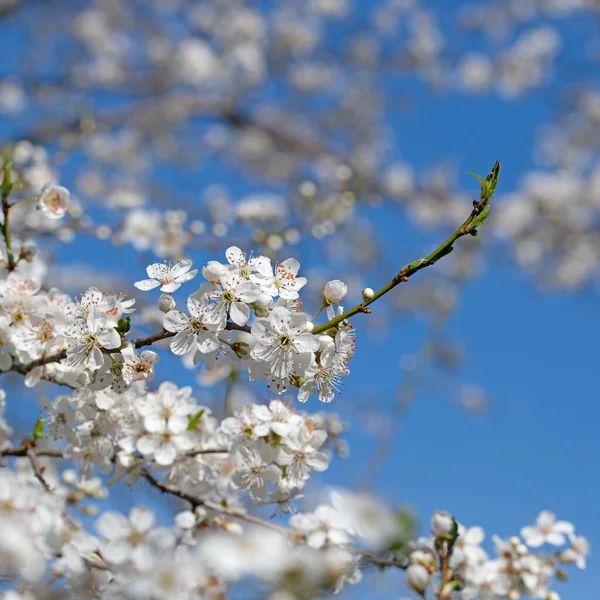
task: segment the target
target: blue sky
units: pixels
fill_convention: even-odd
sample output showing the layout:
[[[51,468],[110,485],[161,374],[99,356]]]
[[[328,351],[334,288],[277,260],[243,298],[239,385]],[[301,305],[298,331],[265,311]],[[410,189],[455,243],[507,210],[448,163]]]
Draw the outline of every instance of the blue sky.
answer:
[[[458,407],[442,388],[419,394],[403,419],[376,489],[392,505],[411,504],[426,525],[431,512],[444,507],[466,524],[483,526],[490,537],[493,532],[505,537],[516,534],[521,526],[531,523],[541,509],[548,509],[573,522],[595,547],[600,547],[600,513],[598,509],[600,438],[596,430],[600,414],[597,390],[597,342],[600,332],[597,291],[542,294],[518,268],[507,261],[490,265],[483,276],[470,282],[462,291],[459,308],[448,326],[448,333],[462,340],[468,356],[461,378],[482,385],[494,401],[488,415],[473,415]],[[466,175],[469,170],[485,174],[497,158],[503,162],[499,195],[516,187],[520,176],[532,165],[531,150],[536,128],[550,115],[547,102],[537,94],[515,103],[505,103],[493,98],[467,98],[453,94],[439,98],[419,97],[416,111],[393,118],[394,135],[402,144],[402,156],[418,168],[444,157],[453,161],[460,172],[460,182],[476,193],[476,182]],[[388,408],[402,375],[399,365],[400,355],[417,351],[424,334],[424,323],[416,318],[392,323],[387,343],[360,333],[369,317],[358,316],[359,342],[343,395],[327,407],[312,399],[306,409],[332,411],[356,417],[351,401],[374,402],[384,410]],[[398,267],[423,254],[443,233],[425,237],[414,234],[395,208],[370,212],[388,255],[398,256]],[[120,270],[131,282],[143,277],[142,264],[130,246],[98,252],[105,245],[84,237],[59,251],[63,263],[80,263],[83,257],[96,268]],[[376,440],[354,419],[349,435],[351,459],[333,461],[330,471],[320,481],[347,487],[359,486]],[[600,584],[600,572],[593,556],[588,571],[575,573],[561,594],[566,600],[592,597]],[[311,241],[304,241],[305,267],[318,266],[334,279],[338,273],[310,249]],[[175,359],[164,358],[158,369],[173,365],[175,382],[190,383],[191,373],[177,369]],[[38,414],[29,405],[12,408],[26,421],[34,421]],[[216,172],[203,172],[195,182],[199,190],[211,183]],[[192,257],[197,262],[223,257],[199,253]],[[130,501],[121,491],[113,502],[122,507]],[[373,280],[386,281],[384,273],[378,273]],[[569,47],[567,54],[577,55],[578,48]],[[465,243],[478,243],[478,239],[460,240]],[[402,286],[392,293],[403,294]]]

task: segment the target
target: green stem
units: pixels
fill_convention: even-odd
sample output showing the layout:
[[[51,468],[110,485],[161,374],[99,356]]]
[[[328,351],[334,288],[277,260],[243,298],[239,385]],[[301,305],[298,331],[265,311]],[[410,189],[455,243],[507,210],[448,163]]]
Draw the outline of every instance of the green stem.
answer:
[[[333,327],[359,313],[370,313],[368,306],[386,294],[402,282],[406,282],[409,278],[419,271],[434,264],[452,251],[454,242],[459,238],[469,234],[476,234],[476,228],[471,226],[476,217],[481,213],[488,203],[490,199],[481,198],[480,202],[474,203],[474,208],[469,216],[456,231],[424,259],[408,264],[399,271],[390,282],[377,291],[371,299],[365,301],[346,311],[342,314],[319,326],[314,328],[312,333],[316,335],[325,331]]]
[[[320,314],[328,305],[323,302],[323,303],[319,309],[312,318],[310,322],[314,322]]]
[[[13,271],[15,267],[15,262],[14,257],[11,246],[10,230],[9,225],[9,212],[10,206],[8,202],[8,195],[3,193],[2,198],[2,211],[4,216],[4,220],[2,228],[2,232],[4,237],[6,248],[8,263],[8,270]]]

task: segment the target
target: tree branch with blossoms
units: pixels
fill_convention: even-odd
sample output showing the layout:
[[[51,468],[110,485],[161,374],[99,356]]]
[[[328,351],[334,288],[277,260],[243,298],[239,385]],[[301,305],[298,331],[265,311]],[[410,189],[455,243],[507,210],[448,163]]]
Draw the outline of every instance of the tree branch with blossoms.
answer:
[[[526,595],[553,600],[552,583],[565,577],[564,565],[584,566],[589,546],[573,525],[543,511],[534,526],[522,528],[521,537],[495,541],[497,558],[488,557],[478,528],[466,528],[442,510],[432,516],[430,537],[416,539],[415,518],[404,509],[391,509],[370,494],[336,490],[312,511],[297,511],[295,506],[313,475],[328,470],[344,427],[334,414],[304,412],[278,398],[294,387],[301,404],[315,396],[324,404],[334,401],[355,351],[356,335],[348,320],[418,272],[448,255],[459,238],[476,234],[488,216],[499,173],[498,162],[481,183],[481,193],[465,223],[428,256],[406,265],[380,291],[362,290],[363,302],[345,312],[340,306],[349,290],[339,279],[328,282],[321,293],[329,320],[319,326],[302,311],[300,293],[307,283],[294,257],[273,265],[269,257],[248,255],[234,245],[225,251],[226,263],[211,261],[201,269],[205,280],[179,308],[172,293],[198,276],[189,259],[148,265],[145,278],[133,284],[141,291],[161,290],[156,305],[162,315],[162,330],[144,337],[130,339],[136,300],[90,287],[74,301],[56,289],[44,290],[34,261],[41,259],[24,248],[5,257],[5,273],[0,286],[0,326],[6,335],[0,355],[1,370],[22,374],[30,388],[47,379],[68,387],[69,393],[39,400],[44,414],[36,423],[32,437],[14,446],[10,428],[0,416],[0,488],[10,516],[0,515],[6,534],[0,554],[0,568],[26,589],[31,582],[48,593],[63,585],[80,598],[180,597],[191,600],[224,596],[229,585],[252,578],[263,581],[272,591],[303,600],[323,596],[360,581],[366,565],[403,570],[407,587],[424,598],[430,589],[438,600],[450,600],[457,592],[466,600],[485,596],[490,588],[498,599]],[[264,381],[273,396],[264,403],[232,404],[221,419],[193,396],[192,389],[168,381],[152,386],[160,355],[146,348],[167,340],[171,352],[189,364],[229,369],[229,382],[247,371],[250,382]],[[111,485],[147,482],[151,487],[189,505],[175,515],[172,527],[156,526],[153,510],[136,505],[127,516],[98,507],[106,497],[105,475]],[[48,184],[37,198],[36,209],[49,219],[62,219],[71,200],[68,190]],[[3,235],[8,249],[11,244],[8,215],[12,188],[7,192]],[[269,506],[282,513],[277,521],[265,519],[256,509]],[[91,531],[75,516],[100,514]],[[551,556],[535,550],[546,543],[560,548]],[[46,447],[45,438],[53,438],[61,448]],[[10,181],[10,167],[6,165],[4,182]],[[60,469],[62,462],[61,458],[75,468]],[[7,399],[1,394],[0,415]]]

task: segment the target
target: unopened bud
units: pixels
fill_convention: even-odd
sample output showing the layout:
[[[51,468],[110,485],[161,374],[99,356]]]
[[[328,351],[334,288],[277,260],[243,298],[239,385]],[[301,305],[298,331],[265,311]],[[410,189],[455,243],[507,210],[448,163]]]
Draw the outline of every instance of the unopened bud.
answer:
[[[232,349],[239,358],[245,358],[249,357],[250,353],[250,347],[248,343],[242,342],[236,342],[230,345]]]
[[[172,295],[164,293],[159,298],[158,303],[158,307],[163,313],[167,313],[172,310],[174,310],[176,306],[176,302]]]
[[[453,517],[446,511],[436,511],[431,519],[432,533],[436,538],[447,538],[454,530],[455,526]]]
[[[544,600],[560,600],[560,598],[559,594],[555,591],[549,591],[546,595]]]
[[[209,261],[207,265],[202,268],[202,273],[205,278],[212,283],[218,283],[226,268],[220,263],[216,261]]]
[[[371,288],[364,288],[362,292],[362,297],[364,301],[368,301],[373,299],[375,294],[373,289]]]
[[[339,280],[334,280],[327,282],[323,290],[323,294],[325,301],[329,304],[338,304],[342,302],[345,297],[347,293],[348,289],[346,284]]]
[[[429,583],[429,574],[426,568],[419,564],[412,564],[406,569],[405,578],[407,586],[419,594],[424,595]]]
[[[319,345],[319,351],[322,352],[329,346],[334,343],[331,337],[327,335],[321,335],[318,337]]]
[[[519,591],[516,589],[511,589],[508,595],[508,599],[511,600],[520,600],[521,595]]]
[[[314,325],[312,321],[307,321],[306,326],[306,332],[310,333],[313,331],[314,327]]]
[[[568,581],[568,575],[567,571],[563,569],[557,568],[555,571],[555,576],[558,581],[564,582]]]

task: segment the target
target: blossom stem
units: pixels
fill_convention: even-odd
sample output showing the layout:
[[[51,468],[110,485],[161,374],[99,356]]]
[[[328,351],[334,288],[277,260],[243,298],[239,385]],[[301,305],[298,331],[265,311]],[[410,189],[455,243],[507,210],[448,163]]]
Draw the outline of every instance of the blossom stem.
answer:
[[[371,312],[367,307],[374,302],[389,292],[401,283],[406,281],[419,271],[433,265],[439,260],[451,252],[453,248],[453,243],[458,239],[469,234],[473,235],[476,230],[472,223],[487,205],[490,199],[483,199],[476,203],[471,213],[459,228],[425,258],[405,265],[393,278],[393,279],[375,293],[372,298],[368,299],[321,325],[315,327],[312,333],[316,335],[324,332],[359,313],[367,313]]]
[[[3,190],[2,195],[2,210],[4,218],[2,228],[2,233],[5,241],[8,264],[8,270],[13,271],[15,267],[15,261],[11,246],[10,230],[9,223],[9,215],[10,205],[8,201],[8,193]]]
[[[323,303],[319,309],[312,318],[310,322],[314,322],[324,309],[325,309],[327,305],[324,301]]]

